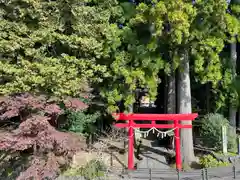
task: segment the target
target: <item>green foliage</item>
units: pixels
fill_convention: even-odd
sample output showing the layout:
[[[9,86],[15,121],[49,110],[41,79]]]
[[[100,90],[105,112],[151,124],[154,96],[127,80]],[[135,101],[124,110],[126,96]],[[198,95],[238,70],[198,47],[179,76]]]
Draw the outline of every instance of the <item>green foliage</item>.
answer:
[[[153,7],[141,2],[137,8],[137,13],[134,19],[130,22],[135,25],[141,23],[147,26],[151,23],[151,38],[148,43],[148,51],[153,51],[165,48],[163,54],[165,54],[165,60],[174,64],[176,69],[181,61],[182,54],[186,49],[192,57],[194,66],[193,69],[197,75],[194,77],[203,83],[210,81],[215,85],[217,85],[218,81],[222,79],[221,64],[221,59],[219,58],[219,54],[222,50],[224,46],[224,42],[227,38],[225,34],[229,31],[233,31],[236,32],[236,23],[231,26],[228,31],[226,27],[232,21],[226,11],[227,9],[227,4],[225,0],[207,2],[205,1],[197,1],[193,4],[182,0],[177,3],[163,0],[164,1],[156,1]]]
[[[19,92],[32,92],[48,94],[61,97],[67,95],[71,95],[75,96],[87,90],[88,84],[99,82],[105,77],[108,77],[107,67],[102,63],[103,59],[109,58],[112,51],[120,44],[119,31],[115,23],[116,18],[121,12],[121,8],[117,5],[117,1],[108,0],[104,1],[93,1],[89,0],[83,3],[76,0],[66,1],[67,0],[53,1],[38,0],[24,1],[20,1],[3,1],[0,13],[1,22],[0,23],[0,76],[1,80],[0,89],[0,94],[9,94]]]
[[[87,134],[94,133],[96,129],[94,125],[94,124],[97,120],[99,118],[100,114],[97,112],[93,114],[88,114],[87,112],[83,111],[78,111],[66,110],[65,113],[66,120],[65,120],[64,124],[61,124],[60,129],[66,131],[68,131],[76,133]]]
[[[106,80],[112,84],[105,84],[105,89],[102,94],[107,100],[111,111],[116,110],[114,106],[115,102],[124,99],[126,107],[134,102],[134,98],[133,91],[138,87],[149,88],[149,93],[148,95],[153,101],[157,93],[157,87],[159,83],[158,74],[160,69],[164,69],[166,73],[170,73],[170,66],[168,62],[164,60],[163,54],[168,54],[169,48],[161,52],[162,46],[174,45],[169,47],[174,50],[174,47],[184,42],[183,37],[189,36],[189,27],[195,12],[190,3],[186,3],[181,0],[178,4],[164,1],[156,2],[155,6],[150,6],[144,3],[141,3],[136,6],[136,10],[131,12],[136,12],[135,16],[131,15],[132,18],[126,18],[125,23],[126,26],[122,29],[122,45],[119,47],[120,51],[116,52],[114,60],[110,67],[112,72],[112,78]],[[164,27],[168,21],[173,28],[168,32],[164,31]],[[123,9],[126,11],[132,7],[132,6],[125,4]]]
[[[158,76],[159,70],[164,70],[166,74],[178,68],[181,63],[183,51],[190,54],[191,70],[195,73],[192,79],[200,83],[212,82],[213,92],[220,99],[216,103],[217,108],[222,107],[230,93],[226,88],[226,84],[229,84],[229,69],[226,70],[225,65],[219,54],[223,49],[225,43],[233,42],[233,37],[240,32],[239,17],[239,5],[234,3],[230,6],[232,14],[227,13],[228,6],[225,0],[196,1],[193,5],[191,1],[180,0],[176,3],[165,0],[158,1],[153,0],[154,6],[148,1],[142,1],[137,5],[129,2],[113,0],[88,0],[81,2],[74,0],[68,1],[64,0],[54,1],[39,0],[23,1],[15,1],[11,0],[2,2],[0,29],[0,94],[9,94],[17,92],[30,92],[47,94],[61,97],[66,95],[77,96],[83,92],[88,91],[90,86],[98,89],[108,106],[108,111],[117,111],[116,102],[124,99],[126,107],[134,102],[134,90],[139,87],[148,88],[151,100],[155,99],[159,82]],[[219,80],[224,92],[219,92]]]
[[[222,69],[221,67],[222,78],[221,83],[220,83],[216,86],[215,86],[213,91],[216,98],[214,99],[216,106],[216,111],[220,110],[221,107],[222,109],[221,113],[222,112],[227,110],[229,106],[229,104],[233,107],[237,107],[238,105],[238,101],[236,92],[233,87],[231,89],[233,78],[236,74],[235,73],[236,69],[232,69],[236,67],[232,64],[231,54],[231,50],[229,49],[228,51],[225,47],[225,49],[221,54],[220,52],[221,63]],[[225,40],[225,44],[232,43],[236,43],[236,41],[240,32],[239,10],[240,8],[239,3],[237,3],[233,1],[232,0],[229,6],[228,5],[228,10],[232,12],[230,13],[226,13],[224,17],[226,33]]]
[[[104,175],[104,170],[106,170],[106,169],[105,165],[101,162],[97,160],[98,161],[94,160],[93,160],[89,162],[82,170],[82,174],[87,180],[91,180],[97,177],[105,176]]]
[[[229,149],[233,151],[236,150],[236,134],[232,128],[229,124],[229,121],[221,115],[219,114],[208,114],[201,120],[202,124],[200,131],[200,135],[202,138],[202,139],[204,146],[206,146],[210,148],[216,148],[217,150],[221,150],[222,148],[222,126],[226,126],[227,128],[228,148]]]
[[[226,166],[231,165],[227,162],[218,161],[217,159],[216,159],[211,155],[205,155],[201,157],[200,158],[200,164],[202,167],[203,168],[209,168],[213,167]]]
[[[163,64],[161,58],[146,51],[146,46],[138,42],[137,32],[127,25],[129,20],[135,13],[135,6],[130,3],[120,3],[115,0],[89,0],[82,2],[75,0],[68,1],[64,0],[57,1],[33,0],[31,1],[3,1],[0,13],[1,20],[0,25],[0,76],[1,80],[0,89],[0,94],[9,94],[17,92],[27,92],[42,93],[61,97],[66,95],[77,96],[82,92],[87,91],[89,85],[96,85],[109,106],[110,111],[116,110],[116,102],[122,99],[126,99],[125,106],[131,104],[134,100],[131,91],[135,90],[137,86],[149,88],[150,95],[155,98],[158,81],[157,75],[159,68],[163,68]],[[123,24],[123,29],[119,28],[117,24]]]
[[[228,42],[232,41],[232,37],[239,32],[239,23],[236,17],[227,13],[228,6],[226,0],[214,1],[197,1],[194,3],[182,0],[177,3],[164,0],[160,1],[153,1],[154,6],[147,2],[143,2],[136,6],[136,15],[129,20],[128,27],[124,28],[124,34],[128,37],[127,46],[135,45],[131,49],[127,49],[130,53],[128,57],[131,62],[131,67],[138,67],[142,69],[141,66],[146,64],[150,65],[153,61],[156,68],[149,66],[148,73],[152,73],[153,76],[150,76],[151,84],[157,84],[155,73],[163,68],[166,74],[171,73],[171,67],[175,70],[181,63],[182,57],[184,52],[189,53],[190,57],[191,69],[194,73],[193,80],[203,84],[211,82],[214,94],[221,96],[221,98],[216,100],[215,108],[220,109],[225,104],[230,92],[226,90],[231,80],[231,76],[229,77],[229,70],[225,65],[220,57],[220,53],[223,49],[226,41]],[[155,94],[154,90],[155,86],[150,87],[153,97]],[[222,85],[223,93],[218,90]],[[155,62],[154,61],[158,57],[159,61]],[[147,83],[142,85],[150,86]],[[148,56],[148,60],[143,58]],[[127,29],[131,26],[131,30]],[[138,39],[137,44],[135,39]],[[133,51],[134,48],[138,50]],[[123,85],[124,89],[127,87]],[[121,94],[119,91],[117,94]]]
[[[96,178],[103,177],[105,174],[106,166],[101,162],[97,160],[91,160],[91,161],[87,163],[84,167],[73,168],[69,169],[66,171],[64,173],[65,176],[82,176],[87,180],[91,180]]]
[[[193,25],[194,28],[192,34],[197,41],[192,49],[192,53],[194,58],[194,70],[198,76],[196,77],[201,83],[205,83],[209,81],[213,83],[213,88],[217,88],[217,84],[223,78],[222,69],[222,63],[219,54],[224,48],[224,43],[228,38],[225,33],[229,33],[227,29],[229,23],[228,20],[229,15],[227,11],[228,6],[225,0],[221,0],[219,1],[213,1],[209,2],[203,1],[197,1],[197,15]],[[209,28],[214,27],[215,28]]]

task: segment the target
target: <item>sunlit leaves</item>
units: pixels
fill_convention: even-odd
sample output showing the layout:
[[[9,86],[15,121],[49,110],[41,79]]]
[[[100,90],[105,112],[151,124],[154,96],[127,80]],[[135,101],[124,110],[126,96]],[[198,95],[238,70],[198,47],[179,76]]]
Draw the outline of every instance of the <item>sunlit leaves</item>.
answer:
[[[4,6],[1,10],[1,17],[5,17],[0,22],[0,89],[0,94],[9,94],[19,92],[39,92],[61,97],[67,95],[76,96],[89,89],[89,84],[101,82],[102,80],[110,75],[106,68],[110,63],[100,62],[110,58],[112,51],[116,50],[121,43],[120,37],[120,31],[115,23],[111,23],[110,19],[112,20],[121,14],[121,7],[117,5],[117,1],[96,1],[97,6],[92,6],[73,0],[69,1],[61,0],[57,2],[40,0],[18,1],[4,1]]]
[[[67,55],[63,55],[63,57],[57,58],[46,58],[39,62],[34,62],[32,63],[26,60],[22,59],[17,65],[13,65],[4,60],[0,62],[1,66],[0,70],[3,75],[2,79],[6,79],[7,82],[0,86],[1,90],[0,89],[1,94],[10,94],[13,92],[20,92],[24,91],[39,92],[52,94],[57,96],[66,95],[75,95],[80,92],[84,92],[87,85],[87,77],[97,81],[98,79],[94,79],[94,72],[105,72],[106,68],[99,66],[93,66],[90,60],[86,61],[85,59],[76,59],[75,57],[71,57]]]
[[[228,70],[226,64],[220,56],[226,42],[232,42],[233,38],[237,34],[239,34],[238,8],[236,4],[231,5],[231,13],[235,13],[235,15],[229,13],[227,1],[223,0],[216,1],[214,0],[207,1],[203,0],[197,0],[193,2],[181,0],[176,2],[174,1],[161,0],[159,1],[154,1],[153,5],[141,3],[137,8],[137,14],[131,21],[131,25],[143,24],[148,28],[151,35],[148,41],[146,41],[147,47],[147,51],[152,52],[159,52],[159,56],[164,57],[164,70],[167,74],[171,72],[171,67],[178,68],[179,64],[181,64],[181,56],[183,51],[189,52],[191,65],[194,72],[194,79],[203,84],[211,82],[214,88],[221,86],[227,87],[229,83]]]

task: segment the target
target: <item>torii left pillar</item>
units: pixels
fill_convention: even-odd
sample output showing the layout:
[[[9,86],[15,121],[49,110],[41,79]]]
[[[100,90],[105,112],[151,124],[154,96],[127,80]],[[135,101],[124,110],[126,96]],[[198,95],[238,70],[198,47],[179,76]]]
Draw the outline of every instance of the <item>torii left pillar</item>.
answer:
[[[160,128],[164,128],[169,129],[174,128],[175,147],[176,157],[176,168],[179,170],[183,169],[182,168],[181,155],[180,134],[180,128],[192,128],[192,125],[183,125],[179,122],[182,120],[193,120],[199,115],[197,114],[145,114],[132,114],[116,113],[112,115],[117,119],[115,120],[128,120],[128,123],[121,123],[115,124],[116,127],[123,128],[129,128],[128,135],[129,140],[128,143],[128,169],[131,170],[135,169],[134,166],[134,128],[153,128],[151,127]],[[133,121],[136,120],[149,120],[153,122],[150,124],[137,124]],[[169,121],[174,121],[174,124],[156,124],[156,120]]]

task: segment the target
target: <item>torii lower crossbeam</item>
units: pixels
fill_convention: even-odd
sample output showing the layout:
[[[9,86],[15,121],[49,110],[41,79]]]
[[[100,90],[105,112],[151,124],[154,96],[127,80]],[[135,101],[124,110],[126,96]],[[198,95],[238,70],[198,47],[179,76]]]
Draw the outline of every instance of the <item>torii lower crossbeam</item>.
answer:
[[[175,147],[176,155],[176,168],[179,170],[183,169],[182,168],[181,156],[180,135],[180,128],[192,128],[192,125],[188,125],[180,124],[181,119],[182,120],[186,121],[191,121],[195,119],[195,118],[199,115],[195,113],[193,114],[130,114],[118,113],[114,113],[113,116],[117,120],[125,120],[129,122],[127,123],[119,123],[115,124],[116,127],[123,128],[128,128],[128,139],[129,137],[128,146],[128,169],[133,170],[134,168],[134,128],[164,128],[168,129],[169,128],[174,128]],[[151,121],[151,124],[137,124],[133,121],[136,120],[146,120]],[[174,124],[156,124],[156,121],[174,121]]]

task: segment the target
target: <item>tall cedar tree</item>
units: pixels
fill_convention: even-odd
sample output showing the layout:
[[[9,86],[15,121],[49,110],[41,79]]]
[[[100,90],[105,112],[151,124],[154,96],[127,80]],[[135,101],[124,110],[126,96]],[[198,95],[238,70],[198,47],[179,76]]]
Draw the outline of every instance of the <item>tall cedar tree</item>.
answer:
[[[150,41],[148,43],[148,50],[152,52],[158,52],[161,56],[161,50],[165,50],[168,53],[174,54],[171,59],[167,59],[164,61],[170,64],[168,67],[173,67],[178,70],[179,74],[178,85],[178,113],[192,113],[191,100],[191,95],[190,70],[193,70],[194,76],[193,80],[203,84],[206,83],[211,82],[214,88],[216,89],[225,74],[219,54],[224,49],[224,43],[236,34],[238,27],[233,16],[227,12],[228,5],[225,0],[215,1],[216,0],[204,1],[191,1],[179,0],[177,4],[175,1],[170,2],[166,0],[161,0],[159,1],[154,1],[142,3],[137,6],[137,13],[134,19],[132,19],[132,24],[135,26],[139,24],[142,24],[152,30]],[[182,136],[183,158],[186,163],[190,163],[194,160],[192,130],[182,130]],[[192,122],[183,122],[188,124]]]

